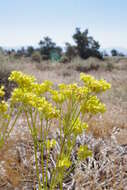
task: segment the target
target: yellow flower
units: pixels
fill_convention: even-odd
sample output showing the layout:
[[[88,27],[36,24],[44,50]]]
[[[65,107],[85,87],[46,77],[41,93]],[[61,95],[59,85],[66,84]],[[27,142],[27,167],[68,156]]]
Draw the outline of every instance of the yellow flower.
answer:
[[[0,89],[0,97],[3,97],[5,94],[4,90],[4,86],[1,86]]]
[[[62,104],[65,100],[66,99],[64,95],[63,93],[62,95],[62,93],[55,90],[52,90],[50,91],[52,95],[52,100],[56,103]]]
[[[6,113],[8,109],[8,105],[5,101],[1,101],[0,104],[0,114],[5,114]]]
[[[89,148],[85,145],[80,145],[80,147],[79,147],[77,155],[78,155],[78,159],[82,161],[86,159],[87,157],[91,157],[92,155],[92,151],[88,149]]]
[[[38,95],[39,96],[45,93],[46,92],[50,91],[52,84],[52,82],[50,81],[46,81],[48,80],[45,81],[42,83],[41,84],[35,83],[32,84],[32,92]]]
[[[58,167],[61,168],[69,168],[71,165],[71,161],[65,156],[63,156],[63,158],[59,160]]]
[[[19,71],[12,71],[12,72],[9,78],[8,79],[8,80],[16,82],[20,88],[28,88],[28,90],[35,81],[36,81],[35,77],[28,75],[26,75]]]
[[[56,143],[56,140],[54,139],[50,140],[47,140],[46,143],[47,150],[51,150],[50,149],[55,147]]]
[[[38,107],[37,108],[42,117],[43,117],[47,120],[48,120],[59,117],[59,110],[55,107],[53,107],[53,105],[47,101],[45,99],[44,102],[42,104],[38,105]]]
[[[85,100],[87,98],[89,91],[88,87],[82,86],[84,87],[78,87],[76,91],[76,95],[77,101]]]
[[[92,83],[90,82],[95,80],[95,78],[93,76],[84,74],[85,73],[80,73],[80,80],[81,80],[86,84]]]
[[[104,113],[106,110],[105,104],[101,103],[99,99],[98,100],[97,96],[91,96],[88,100],[81,104],[81,112],[84,113],[90,113],[95,114],[100,113]]]
[[[63,94],[66,98],[70,98],[69,99],[73,97],[74,98],[76,94],[76,91],[78,87],[76,83],[72,84],[61,84],[57,86],[59,86],[59,90],[61,94]]]
[[[80,118],[78,118],[75,123],[74,122],[75,121],[72,121],[72,124],[73,126],[73,122],[74,124],[73,128],[73,132],[75,135],[79,135],[83,133],[84,130],[88,128],[88,126],[85,122],[81,122]]]

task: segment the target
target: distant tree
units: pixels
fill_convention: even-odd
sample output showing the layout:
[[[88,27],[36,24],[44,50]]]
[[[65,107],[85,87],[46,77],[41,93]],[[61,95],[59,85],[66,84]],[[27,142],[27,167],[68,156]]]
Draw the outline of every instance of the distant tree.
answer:
[[[99,42],[96,41],[92,38],[94,37],[88,36],[88,29],[84,30],[86,31],[81,32],[80,29],[81,28],[76,28],[75,34],[73,36],[74,42],[75,40],[77,50],[80,57],[84,59],[86,59],[91,56],[95,57],[102,58],[102,56],[100,52],[99,53],[99,49],[100,47]]]
[[[118,55],[121,57],[124,57],[125,56],[124,53],[120,52],[119,53]]]
[[[26,55],[26,51],[24,47],[21,47],[21,49],[18,49],[16,53],[17,57],[25,56]]]
[[[42,40],[39,42],[40,48],[40,54],[43,55],[47,56],[47,58],[50,58],[50,54],[53,49],[56,48],[56,45],[53,41],[52,43],[52,39],[48,37],[44,37],[44,40]]]
[[[16,52],[15,49],[11,49],[11,53],[15,53]]]
[[[27,55],[27,56],[31,56],[32,55],[34,51],[34,47],[32,46],[28,46],[27,51],[26,49]]]
[[[114,56],[118,56],[119,53],[118,52],[116,49],[112,49],[111,51],[111,55]]]
[[[70,43],[66,43],[65,45],[67,46],[65,47],[66,49],[65,55],[67,56],[69,60],[70,60],[76,56],[77,55],[77,51],[76,47],[71,45]]]

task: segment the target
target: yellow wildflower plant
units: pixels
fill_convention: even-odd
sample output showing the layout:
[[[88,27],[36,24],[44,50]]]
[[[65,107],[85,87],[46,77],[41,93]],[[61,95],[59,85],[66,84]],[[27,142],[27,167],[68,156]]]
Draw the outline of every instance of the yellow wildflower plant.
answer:
[[[37,82],[36,78],[30,75],[26,75],[19,71],[13,71],[9,78],[10,81],[14,81],[17,85],[17,88],[14,89],[11,95],[11,103],[12,107],[18,105],[16,108],[23,112],[26,118],[27,123],[33,140],[34,145],[34,149],[36,168],[36,174],[39,186],[39,190],[53,189],[61,187],[62,190],[62,186],[66,173],[69,172],[72,165],[71,158],[72,154],[76,147],[76,143],[77,137],[82,135],[88,127],[87,123],[85,122],[87,118],[86,115],[102,114],[106,111],[106,107],[100,100],[97,95],[111,88],[111,85],[104,80],[97,80],[93,77],[89,75],[82,73],[80,75],[80,79],[84,83],[76,84],[78,83],[68,84],[59,84],[55,89],[51,81],[45,81],[40,84]],[[48,184],[48,168],[50,164],[50,152],[57,144],[57,137],[59,140],[58,142],[60,146],[58,153],[57,152],[55,156],[55,161],[54,168],[51,168],[51,180]],[[78,150],[77,153],[78,158],[77,163],[85,159],[89,156],[92,156],[92,152],[88,148],[86,145],[81,145]],[[0,107],[0,112],[8,110],[6,103],[1,102]],[[54,125],[58,130],[57,136],[50,138],[50,132],[54,130]],[[41,159],[41,168],[42,182],[40,176],[40,167],[37,152],[40,151]],[[0,95],[2,98],[4,94],[3,90],[5,90],[1,86],[0,91]],[[44,156],[46,151],[46,170],[43,163],[45,163]],[[43,188],[41,187],[43,182]]]

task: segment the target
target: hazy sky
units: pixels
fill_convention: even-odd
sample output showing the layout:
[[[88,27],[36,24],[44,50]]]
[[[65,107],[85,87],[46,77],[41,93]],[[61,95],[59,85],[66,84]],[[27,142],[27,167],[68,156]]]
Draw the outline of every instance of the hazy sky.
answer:
[[[37,45],[40,40],[45,36],[49,36],[56,42],[60,45],[62,45],[67,41],[72,42],[72,36],[74,32],[76,27],[80,27],[83,30],[87,28],[89,29],[89,33],[97,40],[98,40],[103,48],[110,47],[120,47],[127,48],[127,0],[0,0],[0,46],[14,46],[33,45]]]

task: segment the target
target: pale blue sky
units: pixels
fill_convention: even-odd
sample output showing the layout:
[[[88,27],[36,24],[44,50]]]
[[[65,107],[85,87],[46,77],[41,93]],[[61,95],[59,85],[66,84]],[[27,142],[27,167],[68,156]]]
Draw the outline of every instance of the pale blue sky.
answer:
[[[45,36],[50,36],[54,41],[60,45],[64,45],[66,41],[72,42],[72,36],[74,32],[76,27],[80,27],[83,30],[87,28],[89,29],[89,33],[97,40],[98,40],[103,48],[112,47],[120,47],[127,48],[127,0],[0,0],[0,46],[10,46],[37,45],[40,40]]]

